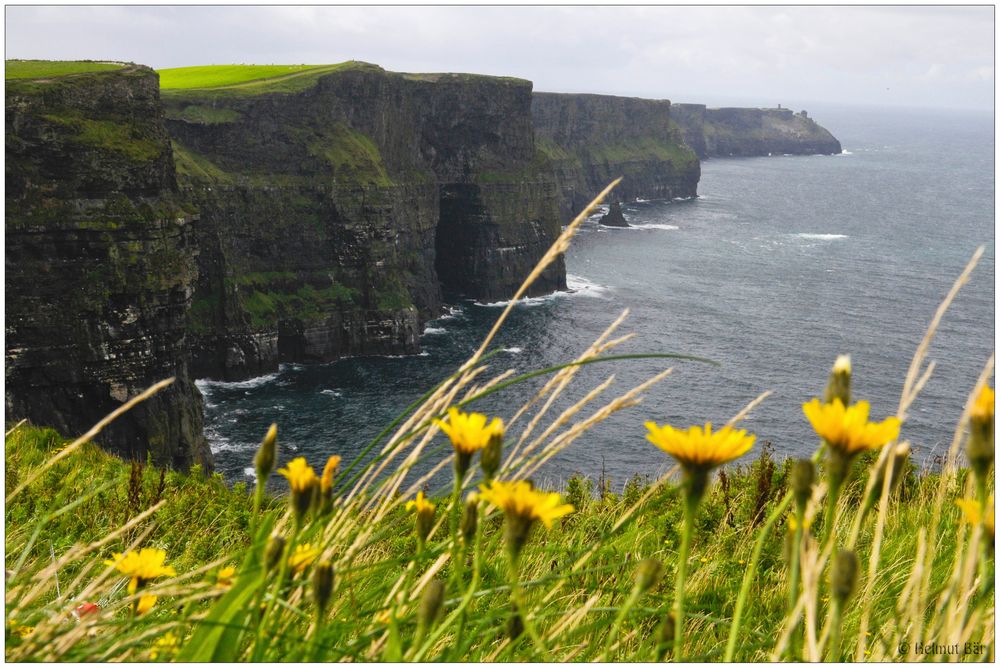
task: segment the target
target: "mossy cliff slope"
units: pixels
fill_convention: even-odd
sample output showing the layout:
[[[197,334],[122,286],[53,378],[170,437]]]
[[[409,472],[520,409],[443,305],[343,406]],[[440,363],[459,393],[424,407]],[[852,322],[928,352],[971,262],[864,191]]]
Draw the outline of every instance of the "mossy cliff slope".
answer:
[[[680,129],[687,144],[691,146],[701,158],[745,156],[839,154],[842,150],[840,143],[830,132],[811,119],[805,111],[794,113],[790,109],[730,108],[711,109],[699,104],[674,104],[673,119]]]
[[[667,100],[653,100],[602,95],[534,93],[532,104],[532,112],[538,145],[553,164],[560,195],[560,211],[567,216],[577,213],[613,179],[622,176],[623,180],[611,197],[620,201],[631,201],[638,198],[661,199],[696,196],[701,167],[697,156],[683,141],[679,132],[671,125],[671,103]]]
[[[201,213],[198,232],[200,278],[193,308],[191,330],[199,374],[235,379],[271,370],[281,361],[321,361],[347,354],[414,352],[423,321],[439,312],[443,293],[487,300],[508,298],[559,233],[559,221],[554,204],[554,184],[548,164],[535,150],[531,124],[531,83],[522,80],[464,75],[403,75],[362,63],[347,63],[262,82],[201,89],[164,89],[164,101],[183,191],[197,203]],[[538,294],[565,287],[564,268],[559,264],[534,286]]]
[[[174,375],[177,382],[109,426],[97,439],[102,445],[126,457],[145,458],[149,453],[156,462],[183,468],[196,462],[210,466],[211,456],[202,433],[202,401],[188,373],[186,318],[196,274],[191,215],[177,192],[170,144],[164,127],[156,73],[142,66],[126,65],[116,68],[68,68],[69,74],[26,76],[6,80],[6,267],[6,419],[26,418],[71,434],[80,434],[123,402],[155,382]],[[8,73],[18,71],[20,64],[8,62]]]

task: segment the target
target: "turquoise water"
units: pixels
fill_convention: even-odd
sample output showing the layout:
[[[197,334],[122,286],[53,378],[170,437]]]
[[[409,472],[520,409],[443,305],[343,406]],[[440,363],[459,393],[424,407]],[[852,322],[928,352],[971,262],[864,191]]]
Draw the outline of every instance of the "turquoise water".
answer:
[[[644,440],[646,418],[678,425],[725,421],[764,389],[774,392],[743,424],[782,456],[810,453],[816,444],[800,405],[822,390],[828,369],[838,353],[852,354],[856,397],[869,399],[878,418],[895,412],[908,364],[937,306],[978,245],[986,244],[986,255],[944,319],[929,354],[938,366],[902,429],[919,462],[929,465],[947,449],[964,400],[994,346],[994,143],[992,115],[816,107],[810,111],[843,142],[845,155],[708,160],[703,163],[699,199],[682,202],[642,202],[624,209],[635,229],[608,229],[588,221],[566,257],[571,292],[519,304],[496,343],[495,369],[529,370],[573,359],[626,307],[631,314],[620,331],[637,333],[619,352],[679,352],[716,359],[722,367],[689,362],[634,361],[587,367],[558,407],[565,407],[614,372],[616,381],[606,401],[669,365],[676,370],[638,405],[618,413],[550,462],[538,477],[556,483],[575,473],[609,476],[616,486],[635,473],[653,475],[668,468],[668,458]],[[465,301],[427,327],[420,356],[357,358],[316,366],[284,365],[278,373],[241,383],[198,381],[206,400],[207,431],[220,470],[231,480],[253,480],[249,468],[257,442],[272,420],[280,427],[283,460],[302,454],[317,462],[335,452],[349,459],[401,409],[467,359],[502,309]],[[478,408],[507,418],[538,383],[486,399]]]

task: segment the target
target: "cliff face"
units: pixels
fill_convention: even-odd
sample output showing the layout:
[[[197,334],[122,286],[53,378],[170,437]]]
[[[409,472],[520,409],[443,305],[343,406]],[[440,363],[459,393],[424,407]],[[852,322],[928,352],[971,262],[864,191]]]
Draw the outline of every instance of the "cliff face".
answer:
[[[598,95],[534,93],[532,111],[538,145],[552,162],[560,192],[560,209],[564,216],[575,215],[599,192],[619,175],[625,177],[611,197],[624,201],[638,199],[666,199],[695,196],[701,168],[697,156],[684,142],[680,133],[671,123],[671,103],[666,100],[654,100]]]
[[[71,434],[83,432],[119,405],[156,381],[176,375],[176,383],[118,419],[97,438],[102,445],[130,459],[151,456],[158,463],[185,468],[196,462],[210,467],[212,458],[202,433],[202,398],[189,377],[185,324],[196,272],[191,213],[177,194],[170,144],[164,128],[156,73],[147,68],[130,65],[116,71],[6,81],[6,310],[5,399],[8,420],[26,418]]]
[[[711,109],[695,104],[675,104],[674,118],[686,141],[702,158],[740,156],[839,154],[842,150],[840,143],[831,133],[811,119],[805,111],[794,113],[788,109],[729,108]]]
[[[237,379],[274,369],[280,361],[324,361],[347,354],[416,352],[421,323],[439,311],[443,292],[486,300],[508,298],[559,233],[551,173],[535,153],[530,114],[531,82],[469,75],[402,75],[364,64],[352,64],[321,75],[299,90],[255,90],[249,95],[239,88],[165,92],[165,105],[183,190],[198,206],[199,281],[192,312],[191,329],[198,374]],[[565,286],[564,269],[556,266],[534,289],[540,293]]]

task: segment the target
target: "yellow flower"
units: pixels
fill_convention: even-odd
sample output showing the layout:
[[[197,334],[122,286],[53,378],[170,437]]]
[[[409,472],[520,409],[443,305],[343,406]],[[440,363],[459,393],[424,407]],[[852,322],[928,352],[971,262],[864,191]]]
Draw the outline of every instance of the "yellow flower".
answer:
[[[310,490],[313,484],[315,484],[317,477],[312,467],[308,465],[304,457],[299,457],[289,461],[285,468],[278,469],[278,473],[286,477],[293,493],[300,493]]]
[[[456,452],[469,455],[484,448],[489,442],[491,437],[495,435],[502,436],[504,432],[504,425],[500,418],[494,417],[491,423],[487,424],[488,416],[478,413],[463,413],[458,408],[452,407],[448,409],[448,422],[433,420],[435,424],[449,437]]]
[[[321,479],[321,493],[327,494],[332,488],[333,484],[334,474],[341,461],[341,456],[334,455],[329,457],[323,471]]]
[[[867,401],[860,401],[847,408],[838,398],[824,404],[815,398],[810,402],[803,404],[803,411],[818,435],[826,441],[832,449],[850,457],[864,450],[879,448],[897,438],[900,430],[900,420],[895,417],[889,417],[879,423],[868,422],[870,405]]]
[[[644,424],[649,431],[646,437],[651,443],[672,456],[685,468],[706,469],[715,467],[738,458],[751,449],[756,437],[743,430],[735,430],[728,425],[713,433],[711,423],[706,423],[705,427],[693,426],[686,431],[676,429],[669,425],[658,426],[655,422],[648,421]]]
[[[175,576],[176,572],[173,567],[165,566],[166,551],[155,548],[143,548],[139,552],[131,551],[125,554],[117,553],[113,554],[112,560],[105,561],[106,565],[113,566],[121,573],[131,578],[128,589],[129,594],[133,594],[148,581],[163,576]]]
[[[798,526],[798,520],[794,514],[790,514],[787,520],[787,524],[789,532],[793,532],[797,530]],[[811,525],[812,521],[807,519],[803,523],[802,527],[804,531],[809,529]]]
[[[422,491],[418,491],[415,499],[406,503],[405,508],[408,511],[415,509],[418,514],[426,512],[433,512],[435,509],[435,505],[427,499]]]
[[[171,657],[177,653],[179,648],[179,638],[171,632],[168,632],[155,641],[149,655],[151,660],[156,660],[162,656]]]
[[[995,535],[994,526],[994,505],[993,498],[991,495],[987,501],[987,508],[984,516],[980,503],[977,501],[969,499],[958,499],[954,502],[961,510],[965,521],[974,526],[982,524],[991,535]]]
[[[308,543],[297,545],[293,553],[288,560],[288,566],[297,574],[303,572],[316,558],[319,554],[320,550]]]
[[[153,608],[159,597],[155,595],[142,595],[140,598],[136,606],[136,614],[141,616]]]
[[[971,410],[970,416],[974,419],[983,420],[993,418],[995,409],[995,391],[987,385],[984,386],[976,398]]]
[[[573,512],[575,508],[570,504],[562,504],[559,493],[548,493],[536,491],[531,484],[525,481],[506,482],[494,481],[488,486],[481,486],[482,498],[498,507],[509,517],[516,517],[531,522],[539,519],[547,528],[551,528],[554,520]]]
[[[236,567],[228,566],[219,570],[216,576],[216,587],[222,589],[227,589],[231,587],[233,579],[236,573]]]
[[[25,638],[33,633],[35,629],[33,626],[21,625],[12,620],[10,625],[11,627],[11,632],[16,636],[21,639]]]

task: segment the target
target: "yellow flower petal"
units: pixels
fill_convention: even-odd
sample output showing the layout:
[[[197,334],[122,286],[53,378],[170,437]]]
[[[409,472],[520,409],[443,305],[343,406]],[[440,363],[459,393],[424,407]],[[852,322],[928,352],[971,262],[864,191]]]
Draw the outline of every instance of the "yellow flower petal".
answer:
[[[867,401],[860,401],[847,408],[838,397],[829,403],[822,403],[815,398],[811,401],[803,404],[803,411],[816,433],[833,448],[847,455],[854,455],[861,451],[879,448],[896,439],[900,430],[900,421],[895,417],[889,417],[878,423],[868,421],[870,407]]]
[[[447,422],[440,420],[433,421],[450,439],[454,449],[459,452],[470,454],[485,448],[494,435],[504,435],[504,426],[502,420],[496,417],[487,425],[488,416],[478,413],[464,413],[454,406],[448,409],[448,418]]]
[[[645,424],[648,431],[646,438],[660,449],[674,457],[684,467],[711,468],[739,458],[751,449],[757,437],[742,430],[736,430],[727,426],[713,433],[711,423],[706,423],[704,427],[692,426],[685,432],[666,424],[661,426],[648,420]]]
[[[488,486],[481,486],[482,498],[501,509],[506,515],[513,516],[532,522],[538,519],[549,529],[555,520],[575,511],[571,504],[562,504],[559,493],[549,493],[536,491],[529,482],[523,481],[508,482],[494,481]]]

